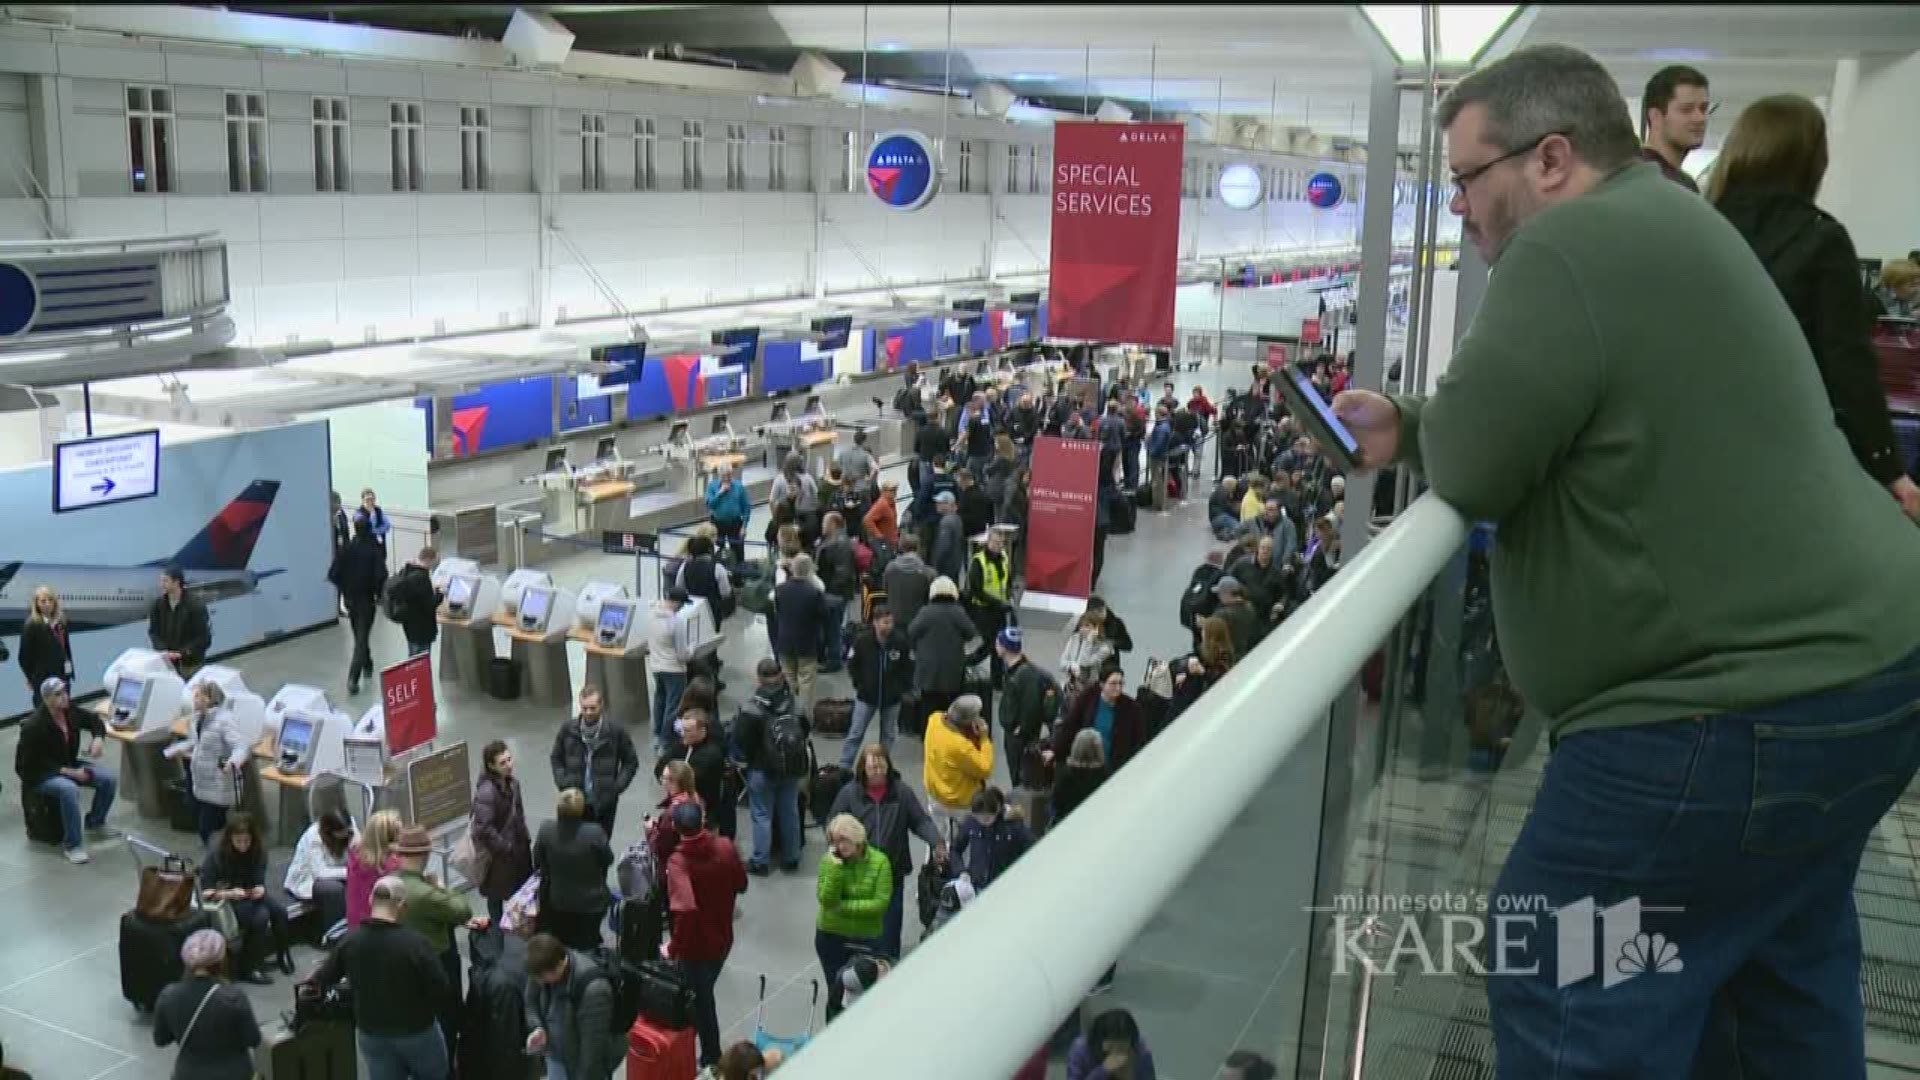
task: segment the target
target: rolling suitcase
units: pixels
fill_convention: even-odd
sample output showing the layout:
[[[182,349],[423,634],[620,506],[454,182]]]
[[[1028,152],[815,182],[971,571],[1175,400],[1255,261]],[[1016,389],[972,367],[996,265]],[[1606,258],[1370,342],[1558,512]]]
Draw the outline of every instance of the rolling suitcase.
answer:
[[[58,800],[29,789],[22,789],[22,807],[26,831],[30,840],[41,843],[59,845],[64,840],[64,830]]]
[[[698,1070],[697,1037],[693,1028],[670,1029],[658,1026],[642,1015],[629,1031],[625,1080],[694,1080]]]
[[[179,953],[186,938],[197,930],[214,927],[212,915],[196,908],[181,919],[169,923],[150,920],[130,910],[120,919],[118,949],[123,997],[143,1013],[151,1012],[162,989],[181,977],[183,968]]]
[[[850,729],[855,703],[850,699],[821,699],[815,702],[813,713],[813,734],[825,736],[844,737]]]
[[[296,1033],[281,1024],[262,1034],[262,1041],[256,1053],[255,1065],[261,1080],[356,1080],[358,1073],[357,1049],[354,1028],[350,1023],[324,1021],[304,1024]]]

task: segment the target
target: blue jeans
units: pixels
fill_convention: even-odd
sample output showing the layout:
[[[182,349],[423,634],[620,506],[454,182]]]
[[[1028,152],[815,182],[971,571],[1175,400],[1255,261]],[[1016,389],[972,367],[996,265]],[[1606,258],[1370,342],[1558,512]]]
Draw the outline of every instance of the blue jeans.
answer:
[[[851,769],[864,740],[869,724],[877,713],[880,720],[880,730],[877,741],[882,748],[887,750],[891,761],[891,745],[898,733],[899,703],[876,709],[866,701],[856,698],[848,732],[842,741],[840,764],[841,769]]]
[[[426,1029],[413,1034],[398,1036],[373,1035],[364,1031],[357,1032],[359,1048],[367,1063],[369,1080],[445,1080],[451,1074],[446,1044],[437,1025],[430,1025]]]
[[[1122,464],[1124,486],[1131,492],[1139,486],[1141,441],[1129,439],[1123,443]]]
[[[58,774],[40,782],[36,787],[38,794],[56,799],[59,805],[63,828],[63,846],[69,850],[80,848],[83,843],[83,821],[79,807],[79,788],[90,787],[94,792],[84,823],[86,830],[103,827],[117,792],[117,778],[112,770],[101,764],[87,763],[84,767],[91,771],[91,780],[82,783]]]
[[[684,672],[657,671],[653,673],[653,693],[651,703],[655,751],[678,744],[679,739],[671,728],[680,700],[688,682],[688,675]]]
[[[882,951],[895,961],[901,958],[904,909],[904,895],[910,878],[895,874],[893,896],[884,918],[883,931],[879,944]]]
[[[1489,957],[1500,970],[1528,973],[1488,976],[1487,988],[1501,1080],[1607,1077],[1864,1078],[1863,1006],[1859,982],[1861,945],[1852,889],[1866,839],[1920,767],[1920,656],[1919,652],[1887,670],[1842,688],[1744,712],[1575,734],[1554,749],[1533,806],[1491,898],[1494,913],[1541,900],[1555,914],[1488,928],[1488,942],[1502,930],[1512,946]],[[1561,939],[1573,925],[1605,944],[1561,958]],[[1635,899],[1649,911],[1615,907]]]
[[[823,635],[820,656],[821,669],[830,672],[839,671],[844,667],[843,633],[848,605],[847,598],[829,592],[824,596],[826,611],[826,627]]]
[[[844,990],[840,977],[841,970],[859,953],[873,954],[880,951],[881,945],[878,939],[849,937],[816,929],[816,955],[822,967],[827,991],[825,1017],[829,1023],[841,1013]]]
[[[777,813],[781,847],[780,865],[790,866],[798,863],[802,827],[798,808],[799,780],[794,778],[776,779],[759,769],[747,773],[748,790],[754,847],[752,865],[763,867],[768,865],[772,847],[773,818]]]

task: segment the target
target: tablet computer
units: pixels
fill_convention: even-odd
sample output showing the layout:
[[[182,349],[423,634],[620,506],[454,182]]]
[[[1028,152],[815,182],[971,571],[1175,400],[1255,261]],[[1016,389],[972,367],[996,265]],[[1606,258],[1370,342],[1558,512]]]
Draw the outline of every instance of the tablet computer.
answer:
[[[1293,366],[1274,372],[1274,379],[1287,403],[1290,412],[1316,441],[1328,458],[1340,471],[1348,473],[1359,471],[1363,466],[1361,451],[1356,439],[1333,412],[1330,403],[1319,394],[1306,375]]]

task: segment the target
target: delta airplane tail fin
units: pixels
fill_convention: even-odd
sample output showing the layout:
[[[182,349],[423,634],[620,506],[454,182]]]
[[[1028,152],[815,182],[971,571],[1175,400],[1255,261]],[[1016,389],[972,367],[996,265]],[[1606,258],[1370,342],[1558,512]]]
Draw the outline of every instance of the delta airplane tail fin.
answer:
[[[256,480],[208,522],[206,526],[166,562],[176,563],[187,571],[221,571],[242,570],[246,568],[281,483],[273,480]]]
[[[23,565],[21,561],[0,563],[0,589],[4,589],[14,578]]]

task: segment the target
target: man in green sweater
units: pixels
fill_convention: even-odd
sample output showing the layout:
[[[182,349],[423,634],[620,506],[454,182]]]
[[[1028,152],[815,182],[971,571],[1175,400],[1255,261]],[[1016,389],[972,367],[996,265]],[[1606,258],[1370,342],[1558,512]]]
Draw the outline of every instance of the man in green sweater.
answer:
[[[1865,840],[1920,763],[1920,603],[1920,533],[1851,458],[1795,319],[1739,234],[1700,200],[1636,159],[1635,135],[1619,90],[1598,62],[1568,47],[1526,49],[1463,80],[1440,107],[1463,230],[1494,266],[1483,304],[1434,394],[1426,400],[1347,391],[1334,404],[1370,463],[1407,462],[1468,519],[1495,522],[1494,601],[1502,648],[1516,685],[1549,720],[1555,745],[1534,805],[1492,897],[1495,920],[1516,901],[1551,905],[1554,920],[1511,918],[1489,929],[1492,1021],[1502,1078],[1682,1075],[1718,1075],[1738,1057],[1749,1077],[1865,1077],[1859,936],[1851,889]]]

